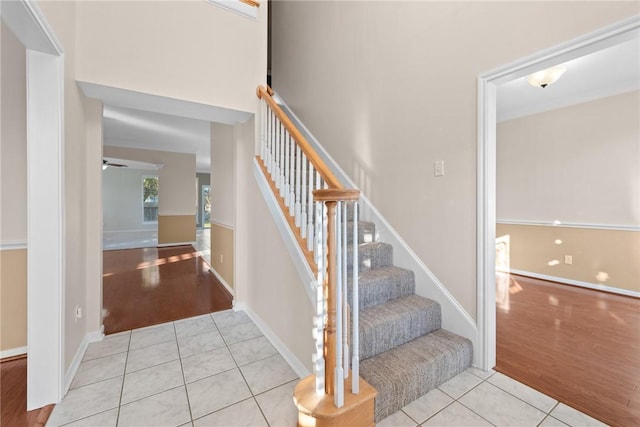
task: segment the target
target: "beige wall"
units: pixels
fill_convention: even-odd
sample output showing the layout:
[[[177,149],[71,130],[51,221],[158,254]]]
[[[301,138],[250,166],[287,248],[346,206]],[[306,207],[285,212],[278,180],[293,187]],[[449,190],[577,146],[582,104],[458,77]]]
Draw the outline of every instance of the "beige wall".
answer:
[[[234,288],[234,252],[235,248],[234,241],[234,229],[226,226],[213,222],[211,224],[211,247],[210,251],[211,257],[211,266],[225,281],[230,287]]]
[[[179,243],[192,242],[196,240],[195,215],[158,215],[158,244],[164,244]]]
[[[89,332],[97,332],[96,320],[100,314],[92,313],[75,322],[75,307],[80,306],[86,314],[88,299],[95,298],[96,292],[91,293],[88,289],[99,288],[100,284],[94,272],[90,274],[91,266],[99,265],[102,255],[101,248],[94,244],[89,245],[87,230],[101,229],[100,217],[87,216],[87,191],[99,191],[96,185],[95,178],[89,178],[87,172],[88,164],[101,165],[97,138],[87,138],[87,113],[91,118],[91,106],[76,84],[75,64],[76,60],[76,3],[70,1],[54,2],[40,1],[38,5],[64,49],[64,70],[65,74],[64,89],[64,166],[65,221],[64,316],[64,351],[65,367],[69,367],[82,341]],[[95,310],[95,301],[90,309]]]
[[[2,35],[1,42],[1,81],[0,152],[0,243],[17,242],[27,243],[27,166],[26,103],[26,50],[7,26],[0,23]]]
[[[235,126],[236,179],[236,195],[237,199],[235,236],[236,252],[235,300],[249,306],[273,331],[294,355],[311,371],[314,346],[312,335],[314,311],[308,296],[265,202],[253,175],[252,163],[254,158],[254,119],[244,124]]]
[[[510,268],[521,271],[611,287],[640,292],[640,232],[617,230],[574,228],[551,226],[497,224],[496,237],[509,236],[510,252]],[[565,254],[572,257],[572,264],[565,264]]]
[[[27,249],[0,251],[0,281],[2,285],[0,291],[0,351],[4,351],[27,346]]]
[[[0,22],[0,67],[0,241],[0,352],[27,346],[27,252],[26,248],[27,232],[27,146],[26,123],[26,50],[7,26]],[[16,246],[22,249],[8,249]]]
[[[640,292],[640,232],[606,229],[611,226],[640,227],[640,92],[636,91],[499,123],[497,130],[497,220],[509,222],[497,226],[498,235],[509,235],[511,243],[511,268],[520,271]],[[579,228],[530,225],[534,223],[551,223],[578,224]],[[572,265],[564,264],[565,255],[573,256]]]
[[[229,227],[234,227],[235,195],[234,187],[235,179],[234,150],[234,127],[229,125],[211,123],[211,195],[212,209],[211,216],[212,220]]]
[[[158,221],[159,244],[195,241],[195,221],[196,195],[194,189],[194,185],[196,174],[196,163],[194,154],[190,154],[109,146],[103,146],[104,156],[156,164],[164,164],[157,171],[159,181],[159,216],[164,218]],[[151,176],[156,171],[149,171]]]
[[[266,79],[266,47],[267,1],[260,6],[258,21],[248,19],[203,1],[128,1],[124,2],[102,1],[80,2],[78,9],[78,61],[76,65],[79,80],[152,94],[245,111],[255,111],[255,87]]]
[[[497,129],[497,219],[502,220],[527,220],[531,221],[633,226],[640,227],[640,92],[636,91],[499,123]]]
[[[472,317],[476,316],[476,210],[477,78],[479,74],[638,13],[638,2],[553,2],[552,13],[548,2],[284,2],[272,3],[272,70],[273,86],[418,255]],[[435,160],[444,160],[446,175],[436,178],[432,173]]]

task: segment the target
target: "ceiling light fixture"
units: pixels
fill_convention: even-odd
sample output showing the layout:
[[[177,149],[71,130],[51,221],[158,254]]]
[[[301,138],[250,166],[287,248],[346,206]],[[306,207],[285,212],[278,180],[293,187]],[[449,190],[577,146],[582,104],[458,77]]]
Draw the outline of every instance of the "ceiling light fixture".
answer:
[[[545,88],[549,85],[552,84],[558,80],[562,74],[566,71],[566,66],[559,65],[543,70],[539,71],[529,75],[527,78],[527,80],[531,86]]]

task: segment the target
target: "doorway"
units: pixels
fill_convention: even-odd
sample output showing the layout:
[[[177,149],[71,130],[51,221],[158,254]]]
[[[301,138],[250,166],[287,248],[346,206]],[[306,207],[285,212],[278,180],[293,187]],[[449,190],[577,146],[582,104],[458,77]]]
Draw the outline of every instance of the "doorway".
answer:
[[[496,291],[495,287],[496,269],[496,137],[497,103],[497,86],[528,75],[539,70],[586,55],[616,44],[630,40],[640,34],[640,18],[633,17],[610,26],[551,48],[489,72],[481,74],[478,78],[478,99],[477,190],[478,194],[477,211],[477,267],[478,323],[480,363],[482,369],[490,369],[495,366],[496,354]]]

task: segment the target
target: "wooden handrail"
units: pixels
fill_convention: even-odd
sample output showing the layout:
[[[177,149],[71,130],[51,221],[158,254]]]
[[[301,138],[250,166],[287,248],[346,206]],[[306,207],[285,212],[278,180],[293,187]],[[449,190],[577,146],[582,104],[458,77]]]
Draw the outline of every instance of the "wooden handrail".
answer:
[[[271,96],[273,92],[271,89],[264,86],[258,86],[256,93],[259,98],[265,100],[276,114],[278,118],[301,149],[315,168],[320,174],[329,187],[333,189],[343,189],[343,186],[314,150],[304,136],[300,132]]]
[[[260,6],[260,2],[256,0],[240,0],[241,2],[253,7],[258,7]]]

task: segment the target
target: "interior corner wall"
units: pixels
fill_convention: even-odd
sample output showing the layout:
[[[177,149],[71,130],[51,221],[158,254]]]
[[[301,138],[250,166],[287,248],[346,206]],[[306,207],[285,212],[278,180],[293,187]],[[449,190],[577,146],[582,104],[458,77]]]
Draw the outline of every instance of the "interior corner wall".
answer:
[[[195,224],[196,225],[195,215],[196,201],[194,187],[196,172],[196,164],[195,155],[191,154],[118,147],[105,145],[103,149],[104,156],[162,165],[157,171],[159,179],[158,240],[159,245],[167,244],[191,242],[196,240]]]
[[[65,232],[64,239],[64,305],[66,309],[63,314],[64,318],[64,351],[65,369],[69,369],[88,332],[86,320],[88,316],[75,320],[75,307],[79,305],[86,313],[87,288],[100,285],[97,283],[87,283],[87,265],[102,254],[95,254],[95,248],[87,248],[87,229],[100,226],[93,218],[86,218],[85,197],[88,189],[86,171],[87,151],[85,106],[87,99],[76,84],[76,22],[77,2],[55,2],[39,1],[38,5],[64,50],[64,203]],[[96,187],[91,191],[100,191]],[[91,313],[97,317],[101,314]]]
[[[640,292],[640,155],[640,92],[634,91],[589,102],[499,123],[497,129],[497,237],[508,235],[510,243],[510,269],[525,274],[541,275],[559,280],[566,279],[587,284]],[[571,264],[565,262],[565,256],[571,256]]]
[[[477,296],[476,258],[477,144],[477,79],[479,75],[524,57],[638,14],[640,7],[637,2],[554,2],[552,14],[546,2],[368,2],[364,8],[362,2],[276,1],[272,3],[272,84],[275,89],[420,258],[472,317],[476,318]],[[436,160],[444,160],[446,174],[435,178],[431,171]]]
[[[234,287],[235,279],[234,275],[235,233],[235,220],[236,198],[235,185],[236,179],[234,126],[212,123],[211,128],[211,256],[212,268],[226,281],[229,286]]]
[[[6,25],[0,21],[0,214],[0,357],[27,347],[27,177],[27,136],[26,113],[26,52],[25,48]]]
[[[85,162],[86,178],[85,213],[87,220],[85,230],[87,260],[86,271],[86,279],[87,287],[85,317],[88,332],[98,332],[102,330],[102,303],[103,247],[102,243],[103,233],[100,226],[103,222],[103,211],[102,196],[100,191],[90,191],[94,188],[102,189],[102,172],[103,120],[103,102],[93,99],[87,99],[85,103],[86,131],[86,158]]]
[[[252,119],[246,123],[236,126],[236,192],[237,196],[236,219],[236,286],[235,301],[246,305],[263,320],[291,352],[308,370],[312,372],[312,355],[315,348],[312,336],[314,308],[294,265],[253,175],[253,163],[255,152],[255,121]]]

